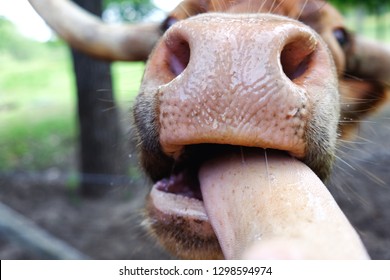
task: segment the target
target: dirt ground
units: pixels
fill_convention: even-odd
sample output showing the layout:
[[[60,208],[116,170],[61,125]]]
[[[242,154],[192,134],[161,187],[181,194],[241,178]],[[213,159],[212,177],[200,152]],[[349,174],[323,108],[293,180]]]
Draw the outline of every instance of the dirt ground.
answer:
[[[0,177],[0,201],[27,217],[53,235],[69,244],[90,258],[95,259],[170,259],[169,255],[162,250],[145,231],[142,225],[142,210],[144,199],[150,184],[146,178],[134,180],[121,187],[115,188],[103,199],[84,199],[75,194],[67,185],[61,170],[51,169],[39,174],[27,174],[22,172]],[[376,115],[362,124],[358,137],[353,142],[343,143],[338,154],[339,158],[332,177],[328,185],[344,212],[358,231],[372,258],[377,259],[390,259],[390,210],[388,206],[390,201],[390,144],[389,140],[390,130],[390,105]],[[46,258],[18,242],[11,241],[0,233],[0,259],[37,259]]]

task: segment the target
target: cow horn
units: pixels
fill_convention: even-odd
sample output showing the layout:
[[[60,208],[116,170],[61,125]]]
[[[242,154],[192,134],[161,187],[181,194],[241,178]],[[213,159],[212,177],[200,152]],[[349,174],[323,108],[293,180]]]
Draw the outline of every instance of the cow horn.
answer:
[[[356,77],[364,79],[377,81],[387,87],[390,87],[390,47],[358,36],[354,37],[354,44],[350,55],[347,56],[347,73]]]
[[[69,0],[29,0],[30,3],[37,12],[57,34],[67,42],[74,48],[93,56],[100,58],[109,60],[140,61],[147,59],[155,44],[161,35],[159,29],[159,24],[138,24],[134,25],[130,24],[106,24],[99,18],[87,12]]]

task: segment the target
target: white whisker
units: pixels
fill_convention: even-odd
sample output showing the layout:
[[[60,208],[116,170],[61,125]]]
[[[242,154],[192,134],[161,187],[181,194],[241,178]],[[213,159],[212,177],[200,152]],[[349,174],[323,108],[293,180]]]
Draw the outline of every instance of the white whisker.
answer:
[[[241,155],[241,159],[242,165],[245,165],[246,163],[244,155],[244,151],[242,145],[240,148]]]
[[[264,151],[265,160],[266,168],[266,174],[268,182],[268,187],[270,191],[271,189],[271,180],[269,170],[269,166],[267,152],[265,148]]]
[[[308,3],[308,0],[305,0],[305,2],[299,13],[297,17],[297,20],[300,18],[302,14]]]
[[[353,170],[356,171],[356,168],[351,165],[346,161],[344,160],[340,157],[336,155],[335,157],[340,161],[342,162]]]

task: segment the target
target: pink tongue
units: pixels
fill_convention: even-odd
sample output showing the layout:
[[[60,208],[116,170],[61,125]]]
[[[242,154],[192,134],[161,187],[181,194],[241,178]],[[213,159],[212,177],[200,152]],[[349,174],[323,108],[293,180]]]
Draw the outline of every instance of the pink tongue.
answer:
[[[234,154],[225,155],[204,164],[201,168],[199,176],[204,203],[211,224],[215,231],[225,257],[229,259],[236,259],[244,257],[285,259],[294,258],[314,258],[319,259],[335,258],[339,259],[366,258],[367,256],[359,238],[323,184],[313,172],[305,165],[299,161],[284,154],[276,152],[267,152],[267,157],[263,150],[247,150]]]

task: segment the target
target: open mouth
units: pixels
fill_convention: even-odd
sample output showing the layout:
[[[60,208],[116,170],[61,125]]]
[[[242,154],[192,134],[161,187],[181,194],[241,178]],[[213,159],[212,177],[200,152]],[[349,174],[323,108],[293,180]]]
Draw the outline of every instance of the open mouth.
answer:
[[[157,181],[154,185],[150,195],[150,201],[154,208],[162,214],[170,216],[174,216],[189,220],[196,220],[198,224],[203,223],[208,223],[208,216],[204,207],[203,200],[203,195],[201,189],[199,177],[199,170],[204,163],[221,155],[232,154],[239,154],[241,158],[242,164],[245,164],[245,155],[254,152],[264,155],[264,157],[271,156],[275,153],[282,154],[286,157],[290,157],[287,153],[274,150],[267,150],[260,148],[251,148],[239,146],[221,145],[205,144],[187,146],[184,153],[176,162],[169,177]]]
[[[147,209],[150,229],[159,234],[155,235],[169,251],[184,258],[197,258],[196,252],[199,251],[199,258],[205,255],[211,259],[224,258],[215,230],[213,222],[207,210],[208,208],[205,202],[209,202],[209,188],[201,185],[205,178],[204,174],[206,169],[210,172],[218,171],[218,167],[213,165],[213,161],[217,159],[226,158],[228,163],[230,157],[241,166],[244,172],[250,173],[245,166],[247,160],[255,154],[259,161],[267,162],[267,159],[272,160],[276,158],[292,158],[287,152],[258,148],[251,148],[240,146],[208,144],[188,145],[173,167],[171,174],[155,183],[147,200]],[[237,191],[243,190],[239,183],[235,185]],[[259,183],[264,184],[268,178]],[[209,250],[207,254],[203,254],[205,250]],[[218,204],[219,197],[214,203]],[[262,173],[256,170],[255,172]]]
[[[155,208],[166,214],[204,221],[207,221],[208,219],[203,203],[203,198],[198,175],[199,169],[202,163],[225,152],[233,150],[239,151],[242,147],[223,145],[201,144],[187,146],[181,157],[175,163],[172,169],[172,173],[167,177],[160,180],[155,183],[151,192],[151,199]]]
[[[323,246],[310,238],[328,231],[333,232],[325,236],[338,239],[341,226],[346,220],[344,216],[338,216],[339,209],[319,177],[305,164],[285,152],[277,150],[223,145],[195,145],[188,147],[173,168],[171,176],[156,182],[149,196],[147,207],[149,220],[161,244],[168,250],[181,258],[200,259],[240,259],[253,244],[265,244],[269,241],[287,240],[298,246],[305,244],[298,240],[308,240],[310,246]],[[296,258],[295,252],[300,250],[293,246],[275,252],[284,258]],[[334,250],[327,246],[323,253],[332,256]],[[271,256],[274,252],[272,248],[264,251]]]

